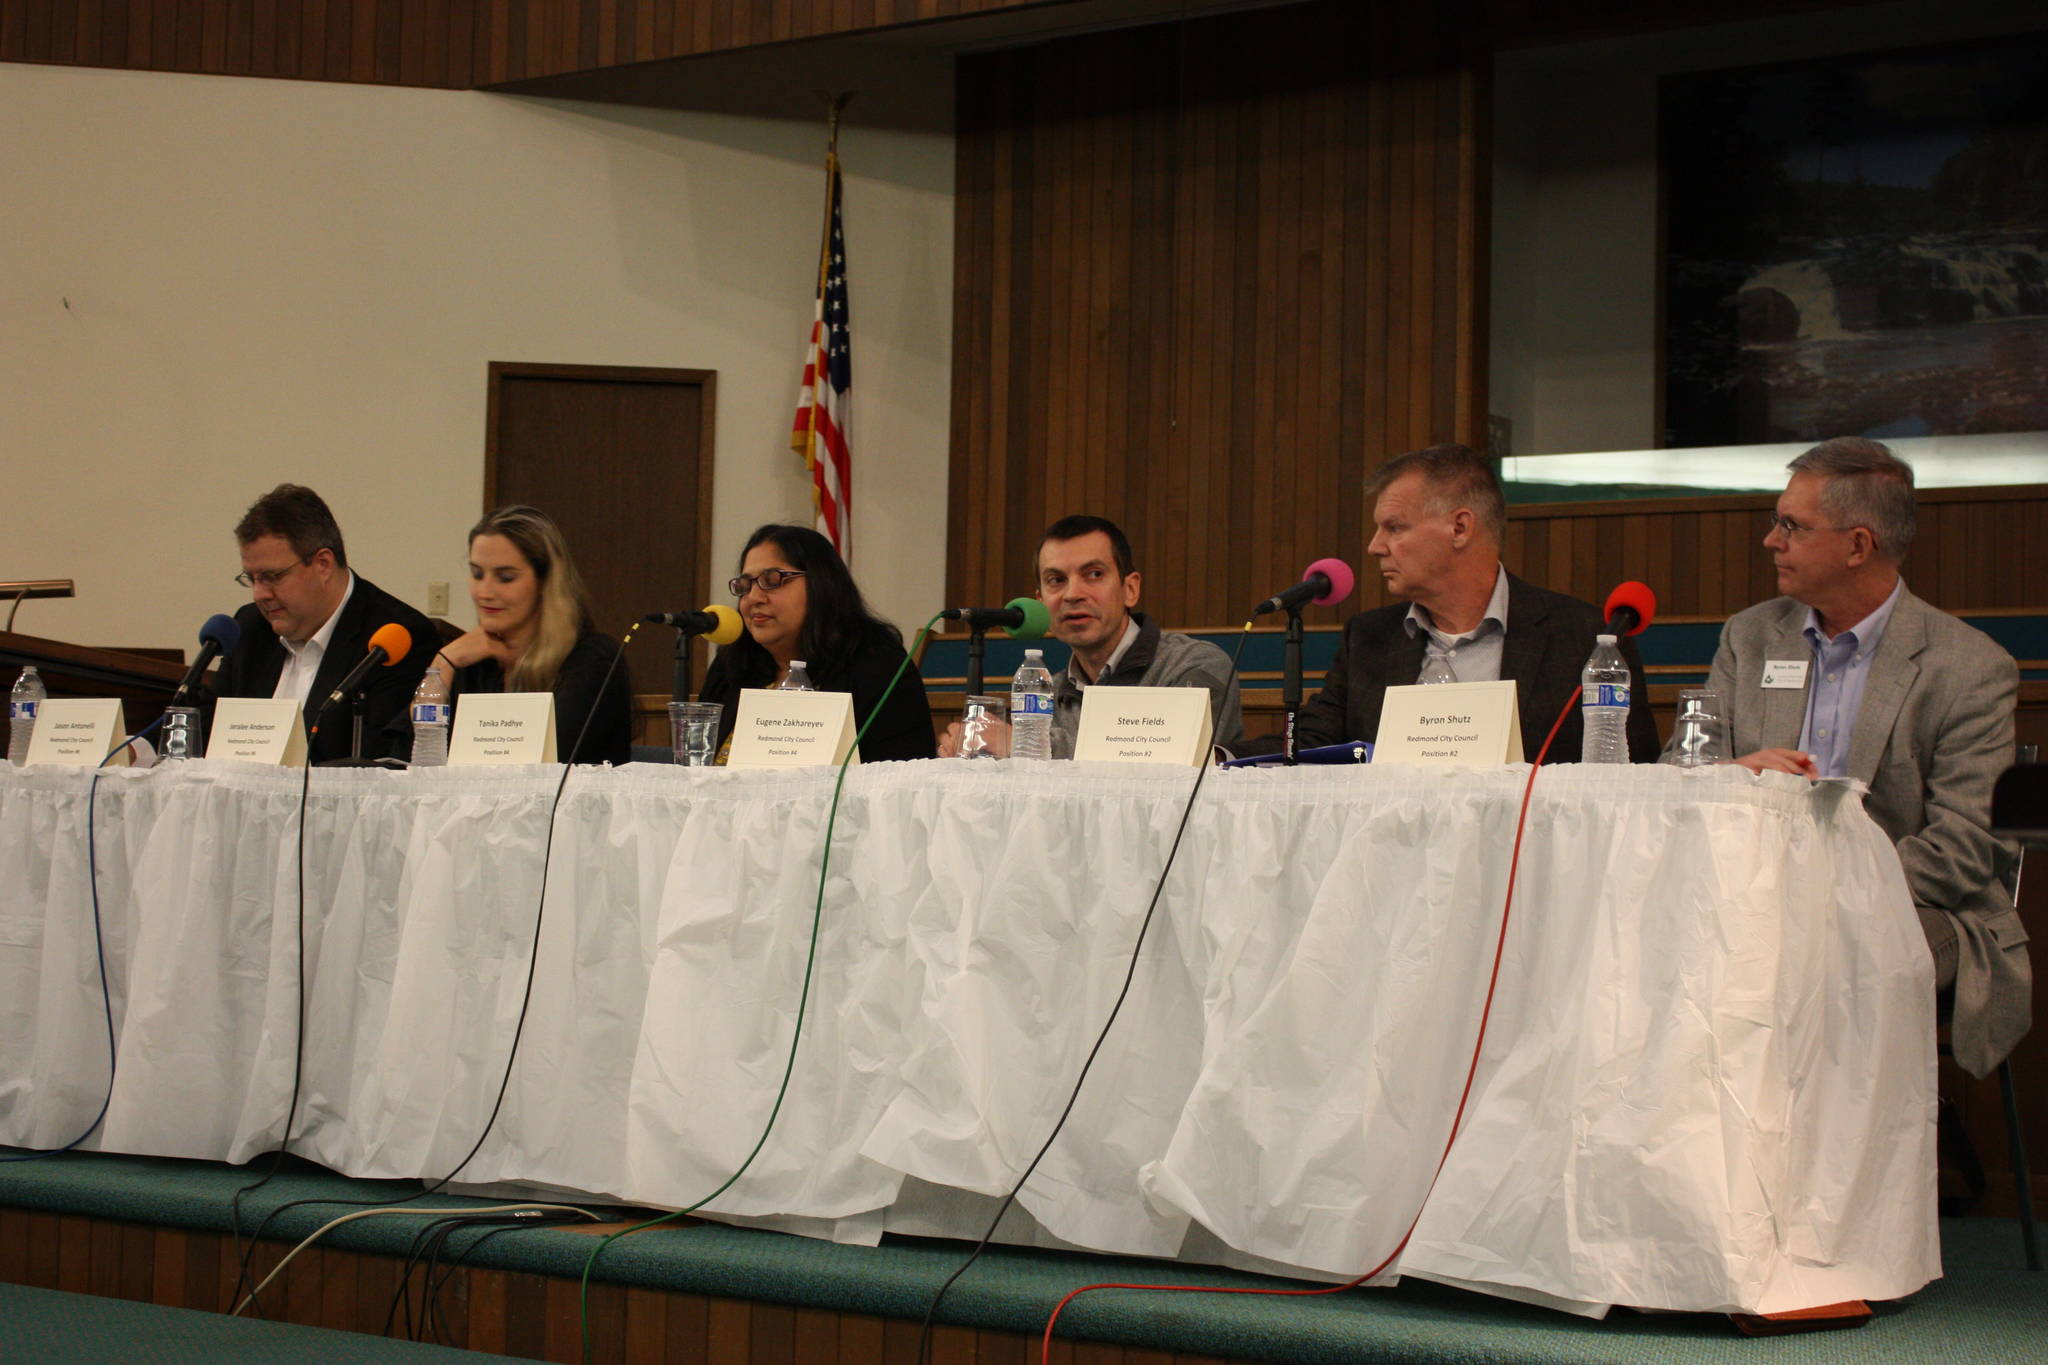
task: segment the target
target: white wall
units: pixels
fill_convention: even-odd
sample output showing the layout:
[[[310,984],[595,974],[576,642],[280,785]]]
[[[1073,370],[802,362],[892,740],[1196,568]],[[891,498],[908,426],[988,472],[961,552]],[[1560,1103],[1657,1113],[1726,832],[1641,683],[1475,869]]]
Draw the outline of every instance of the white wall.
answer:
[[[2040,0],[1904,0],[1892,4],[1501,52],[1496,56],[1489,411],[1512,419],[1515,455],[1640,450],[1657,447],[1659,250],[1657,94],[1661,75],[1748,66],[2040,28]]]
[[[254,496],[283,479],[309,483],[329,498],[364,575],[422,607],[429,580],[451,581],[455,620],[468,622],[461,535],[480,511],[487,363],[494,360],[703,368],[718,372],[713,582],[726,579],[747,531],[766,519],[809,521],[808,482],[786,442],[815,283],[824,127],[802,123],[380,87],[0,64],[0,578],[75,577],[78,599],[24,604],[19,630],[100,645],[188,646],[201,619],[244,601],[231,527]],[[935,608],[943,575],[954,157],[949,137],[862,129],[842,128],[855,342],[855,570],[882,612],[912,628]],[[711,600],[709,585],[650,585],[650,605]]]

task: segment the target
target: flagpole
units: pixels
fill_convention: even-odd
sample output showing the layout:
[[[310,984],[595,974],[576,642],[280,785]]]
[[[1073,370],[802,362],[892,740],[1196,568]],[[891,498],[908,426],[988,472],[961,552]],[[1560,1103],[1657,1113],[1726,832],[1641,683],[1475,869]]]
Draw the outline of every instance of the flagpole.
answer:
[[[837,142],[841,112],[856,92],[815,92],[826,106],[828,127],[825,193],[821,228],[818,272],[814,293],[822,310],[833,267],[834,226],[839,196],[839,168]],[[818,349],[814,325],[813,357],[808,363],[813,385],[808,391],[813,398],[796,429],[812,484],[813,517],[823,529],[824,520],[819,463],[821,396],[830,381],[828,374],[828,348]],[[843,486],[844,470],[840,469],[831,533],[841,554],[850,554],[850,507],[846,505],[848,490]],[[819,326],[826,321],[821,310]]]
[[[835,197],[834,179],[838,173],[837,140],[841,111],[854,96],[854,92],[841,92],[836,94],[818,93],[827,105],[828,133],[826,190],[821,235],[820,269],[817,287],[822,292],[829,272],[829,248],[832,212]]]

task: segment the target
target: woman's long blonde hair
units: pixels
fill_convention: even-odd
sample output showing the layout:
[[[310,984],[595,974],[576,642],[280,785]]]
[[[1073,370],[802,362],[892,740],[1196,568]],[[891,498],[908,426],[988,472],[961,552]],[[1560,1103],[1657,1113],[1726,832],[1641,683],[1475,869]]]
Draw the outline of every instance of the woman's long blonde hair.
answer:
[[[530,506],[514,504],[494,509],[470,530],[469,543],[483,535],[503,536],[518,550],[533,570],[539,585],[538,621],[534,636],[505,681],[507,691],[553,691],[561,665],[593,620],[588,597],[560,529],[543,513]]]

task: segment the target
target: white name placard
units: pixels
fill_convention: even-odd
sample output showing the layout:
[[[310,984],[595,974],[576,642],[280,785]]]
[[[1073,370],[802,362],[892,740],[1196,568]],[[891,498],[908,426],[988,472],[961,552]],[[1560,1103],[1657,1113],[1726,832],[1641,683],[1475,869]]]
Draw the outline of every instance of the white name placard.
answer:
[[[458,697],[447,762],[449,766],[552,763],[557,761],[554,697],[550,692],[531,693],[472,693]]]
[[[1098,686],[1085,689],[1075,752],[1076,760],[1158,764],[1199,765],[1209,760],[1211,745],[1211,696],[1206,688]]]
[[[300,702],[292,698],[224,698],[217,702],[206,750],[207,758],[234,759],[284,766],[304,766],[307,761],[307,745]]]
[[[741,691],[728,759],[729,768],[780,768],[842,763],[851,753],[853,763],[860,761],[854,743],[857,731],[850,694],[841,692],[800,692],[754,689]]]
[[[40,704],[25,763],[29,765],[96,767],[127,737],[121,702],[116,698],[66,698],[45,700]],[[133,749],[125,748],[110,760],[107,766],[126,766]]]
[[[1523,762],[1523,743],[1519,725],[1516,682],[1499,681],[1387,687],[1373,753],[1373,763],[1496,765]]]

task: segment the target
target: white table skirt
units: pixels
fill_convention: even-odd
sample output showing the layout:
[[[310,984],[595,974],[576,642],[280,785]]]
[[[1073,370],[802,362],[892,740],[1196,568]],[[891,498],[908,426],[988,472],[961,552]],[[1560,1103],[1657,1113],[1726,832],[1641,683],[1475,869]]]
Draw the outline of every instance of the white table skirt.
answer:
[[[1432,771],[1387,767],[1215,772],[1204,786],[1122,1013],[1068,1124],[1020,1200],[1047,1240],[1126,1254],[1191,1254],[1346,1278],[1377,1264],[1424,1205],[1398,1271],[1556,1304],[1760,1311],[1907,1294],[1937,1275],[1931,966],[1894,851],[1851,794],[1737,769],[1557,768],[1537,780],[1499,985],[1463,1132],[1432,1186],[1486,995],[1525,768]],[[892,1226],[970,1236],[1044,1138],[1117,992],[1192,774],[1078,764],[920,762],[856,767],[845,780],[796,1067],[772,1139],[712,1212],[860,1240]],[[504,1110],[462,1180],[527,1182],[682,1207],[720,1185],[750,1150],[777,1094],[803,980],[832,775],[637,766],[572,774],[557,818],[532,993]],[[292,1149],[356,1176],[441,1176],[470,1150],[491,1111],[521,1008],[557,769],[314,772],[305,842],[306,1056]],[[100,777],[97,876],[119,1049],[113,1104],[88,1148],[241,1162],[281,1138],[296,1036],[298,774],[223,761]],[[106,1064],[86,853],[87,773],[0,769],[0,1143],[49,1147],[77,1136],[105,1093]]]

